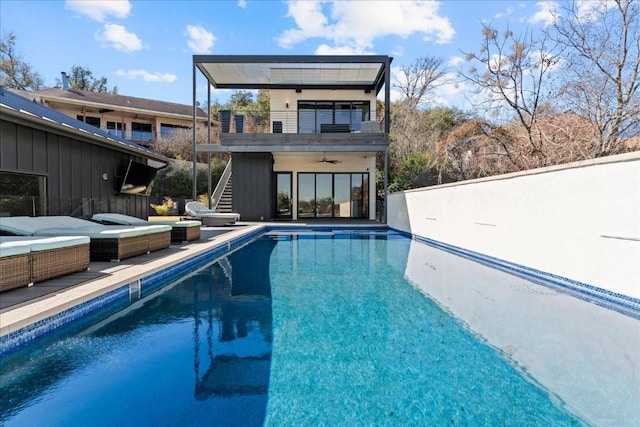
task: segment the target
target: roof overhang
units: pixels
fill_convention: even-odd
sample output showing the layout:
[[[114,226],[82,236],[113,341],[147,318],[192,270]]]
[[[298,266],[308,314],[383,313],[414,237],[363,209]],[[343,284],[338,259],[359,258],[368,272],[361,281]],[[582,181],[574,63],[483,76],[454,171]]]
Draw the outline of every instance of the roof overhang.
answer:
[[[167,163],[169,159],[165,156],[161,154],[141,146],[127,142],[123,140],[106,135],[99,129],[89,129],[80,125],[76,126],[73,125],[74,120],[64,121],[58,121],[53,118],[45,116],[40,116],[32,112],[14,108],[10,106],[0,103],[0,115],[2,119],[14,122],[23,125],[36,128],[45,131],[64,134],[77,137],[78,139],[110,147],[114,149],[143,157],[152,160]]]
[[[351,89],[368,90],[377,94],[384,85],[392,58],[384,55],[233,55],[193,55],[194,64],[208,80],[213,87],[219,89]]]

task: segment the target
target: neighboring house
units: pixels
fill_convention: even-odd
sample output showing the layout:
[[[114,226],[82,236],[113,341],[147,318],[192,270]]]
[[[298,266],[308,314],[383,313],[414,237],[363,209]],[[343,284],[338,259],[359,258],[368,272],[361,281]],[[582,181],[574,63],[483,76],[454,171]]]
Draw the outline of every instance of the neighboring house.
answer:
[[[152,147],[154,141],[168,137],[175,129],[191,129],[193,121],[193,106],[127,96],[70,89],[66,74],[62,73],[63,86],[45,89],[40,91],[28,92],[30,97],[41,104],[110,133],[141,145]],[[207,120],[206,112],[197,107],[196,112],[197,126],[205,128]]]
[[[231,152],[232,200],[233,211],[240,213],[243,220],[304,220],[338,218],[376,220],[376,158],[379,154],[384,163],[384,182],[387,176],[388,156],[390,73],[391,57],[368,55],[338,56],[270,56],[194,55],[194,65],[215,89],[270,89],[270,113],[267,132],[253,134],[253,128],[244,129],[245,117],[239,112],[220,112],[220,144],[198,144],[197,152]],[[384,87],[384,117],[377,117],[377,96]]]
[[[169,159],[158,153],[82,122],[45,106],[29,98],[23,97],[0,86],[0,216],[35,215],[68,215],[88,218],[94,213],[115,212],[146,218],[149,213],[148,193],[157,167],[163,167]]]

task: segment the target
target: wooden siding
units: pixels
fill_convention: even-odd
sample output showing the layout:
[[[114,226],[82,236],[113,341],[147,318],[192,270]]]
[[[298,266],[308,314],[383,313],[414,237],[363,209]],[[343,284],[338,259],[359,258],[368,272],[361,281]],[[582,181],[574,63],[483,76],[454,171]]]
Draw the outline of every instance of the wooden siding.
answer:
[[[258,221],[271,219],[273,210],[272,191],[273,157],[271,153],[233,153],[232,158],[232,168],[233,190],[232,203],[233,211],[241,214],[241,219],[248,221]]]
[[[69,136],[30,127],[26,125],[5,120],[0,120],[0,171],[41,175],[47,178],[48,215],[71,215],[79,217],[90,217],[93,213],[114,212],[145,218],[149,215],[149,197],[119,194],[118,186],[129,160],[145,163],[145,159],[93,143],[85,142]],[[103,173],[108,173],[108,180],[102,180]]]

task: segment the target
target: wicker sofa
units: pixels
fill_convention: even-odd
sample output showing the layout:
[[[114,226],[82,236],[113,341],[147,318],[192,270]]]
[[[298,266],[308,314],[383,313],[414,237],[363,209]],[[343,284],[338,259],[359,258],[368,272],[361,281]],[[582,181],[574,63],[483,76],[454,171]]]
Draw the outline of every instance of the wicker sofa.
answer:
[[[164,224],[172,227],[171,234],[171,242],[182,242],[196,240],[200,239],[202,222],[193,220],[169,221],[164,221],[160,220],[150,222],[136,217],[114,213],[101,213],[92,216],[92,221],[107,225],[121,225],[140,226]]]
[[[18,216],[0,218],[0,235],[66,236],[86,236],[90,238],[90,260],[95,261],[117,261],[134,256],[169,247],[171,243],[171,227],[167,225],[127,226],[109,226],[82,219],[65,216],[48,216],[34,217]]]
[[[38,282],[79,271],[88,270],[90,261],[90,238],[85,236],[38,237],[34,236],[0,236],[0,292],[20,287],[26,287]]]

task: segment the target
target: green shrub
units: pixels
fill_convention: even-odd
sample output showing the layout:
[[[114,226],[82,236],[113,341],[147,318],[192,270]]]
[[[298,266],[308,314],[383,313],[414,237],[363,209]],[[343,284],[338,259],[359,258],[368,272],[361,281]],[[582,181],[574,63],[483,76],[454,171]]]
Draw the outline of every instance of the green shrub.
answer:
[[[166,216],[168,216],[171,211],[175,206],[174,202],[173,201],[170,197],[164,197],[163,203],[161,204],[152,204],[150,205],[155,211],[157,215]]]

